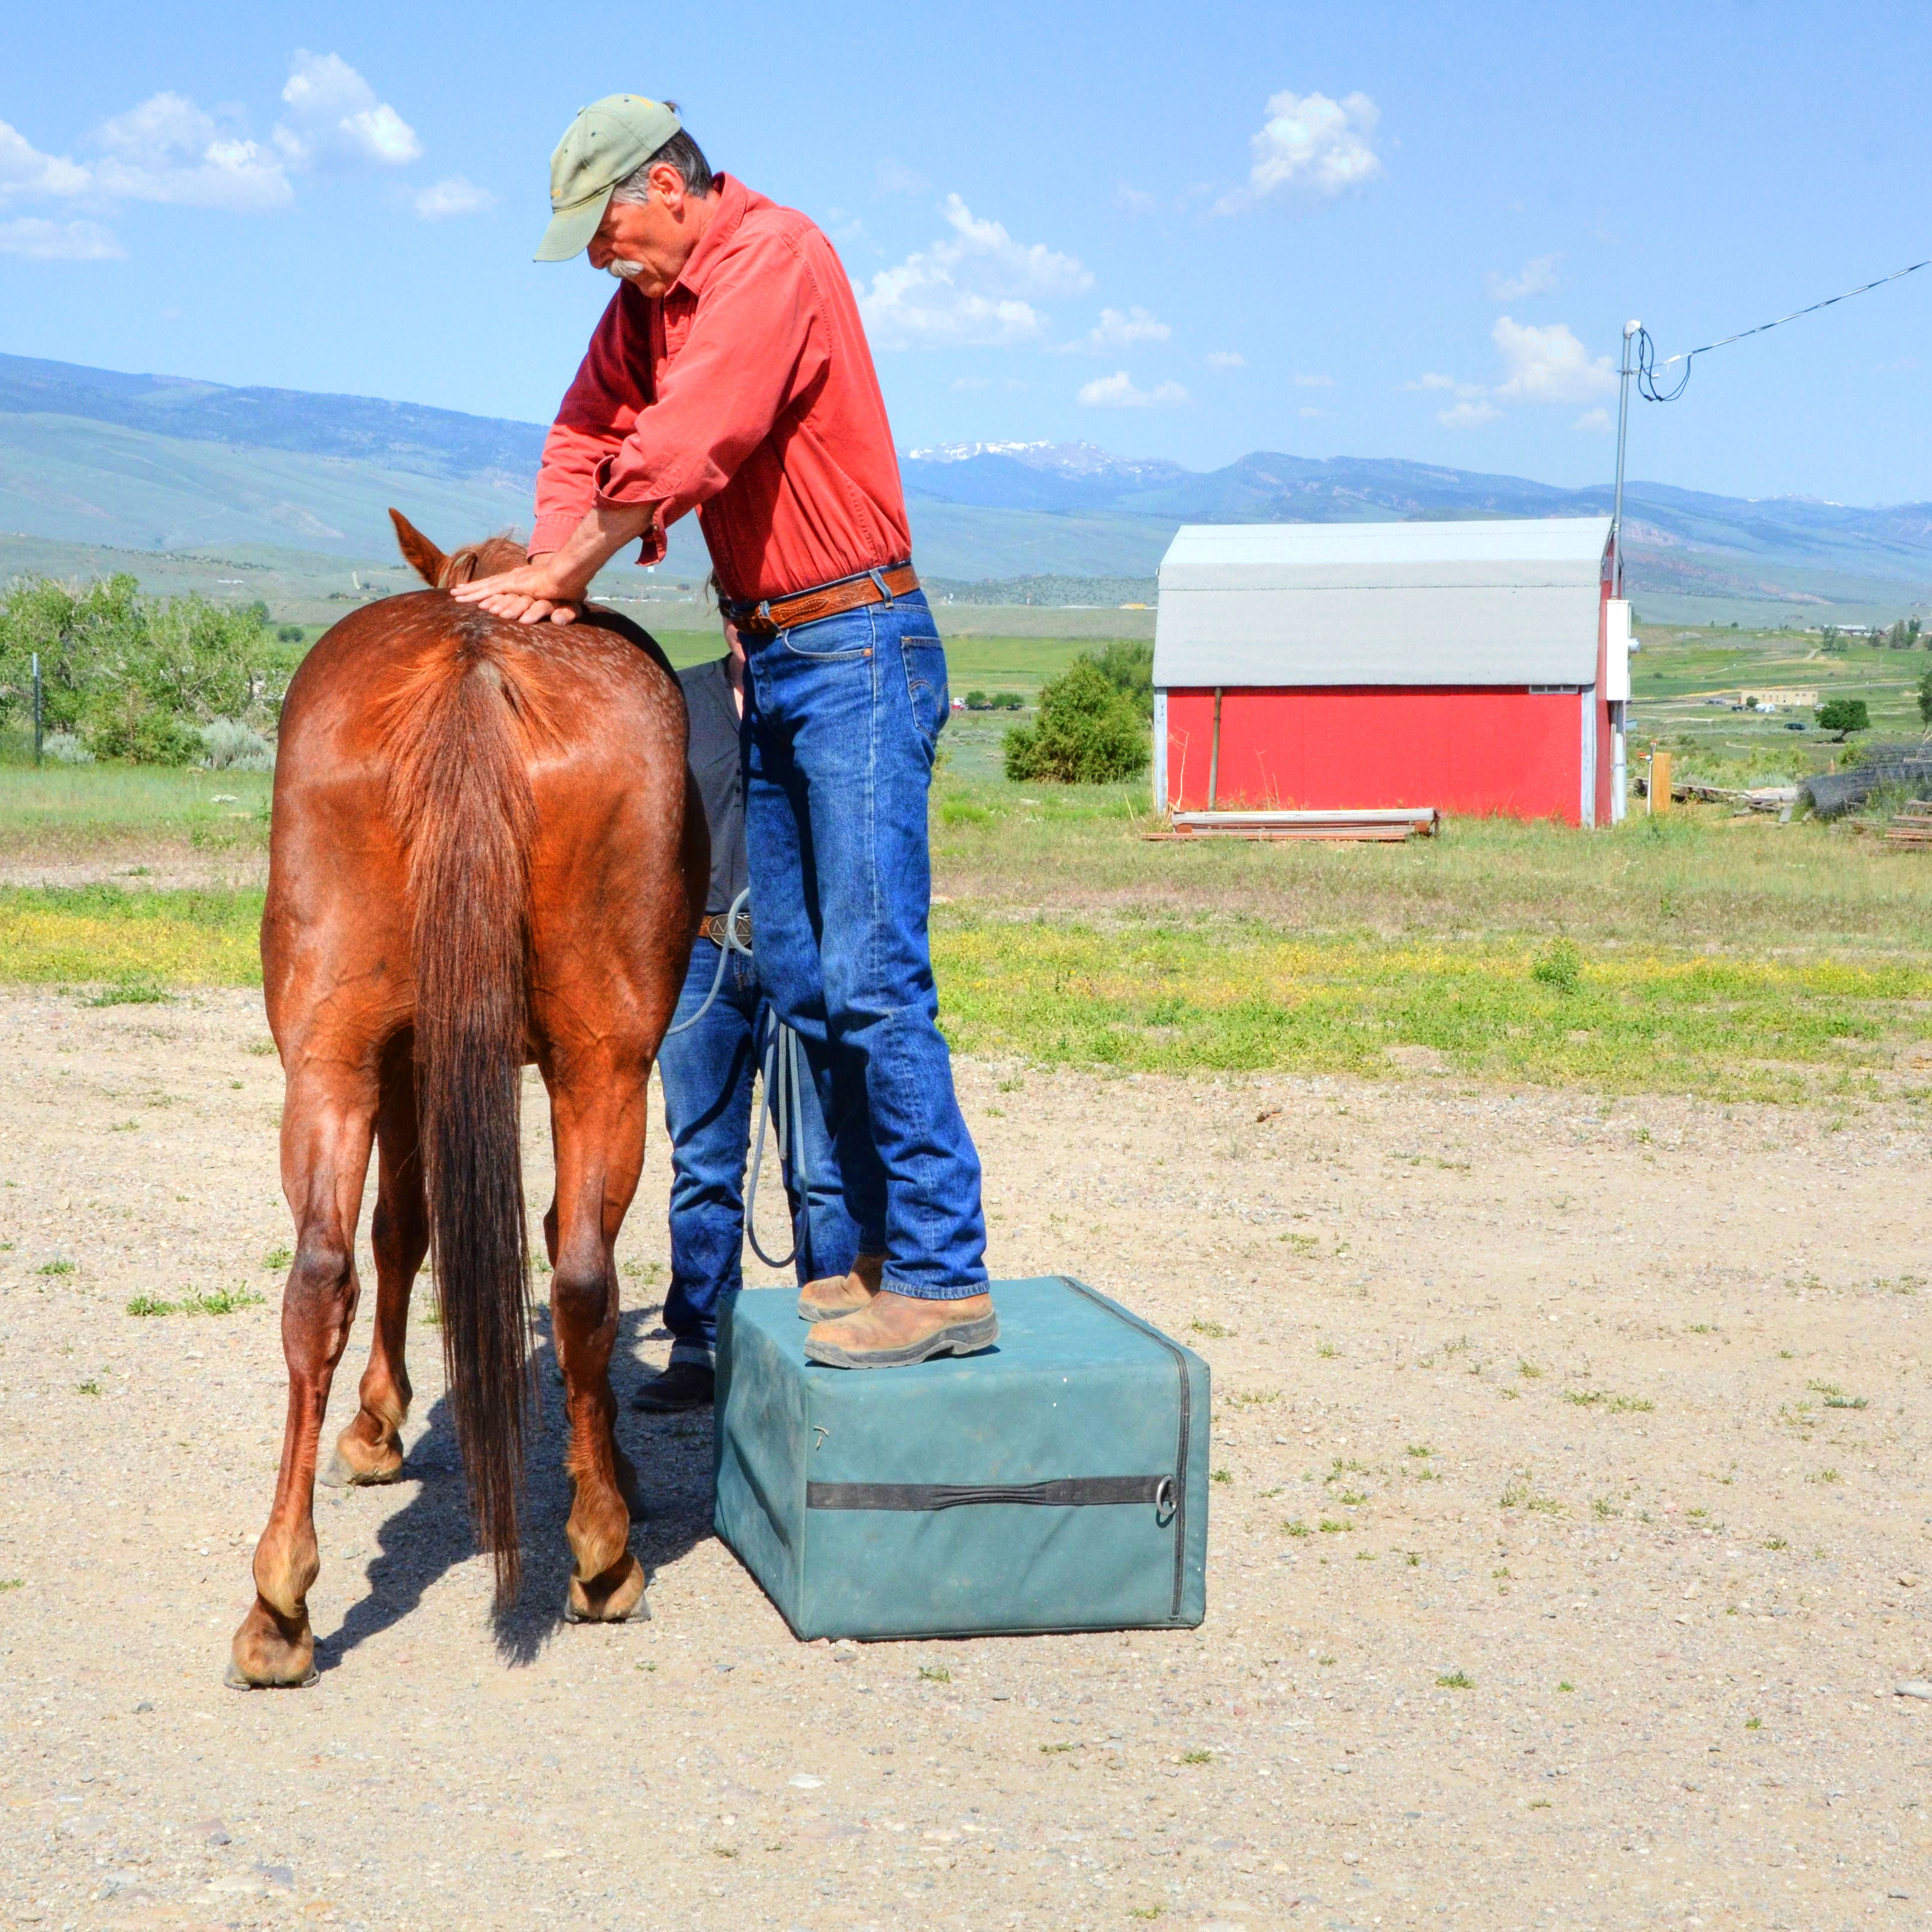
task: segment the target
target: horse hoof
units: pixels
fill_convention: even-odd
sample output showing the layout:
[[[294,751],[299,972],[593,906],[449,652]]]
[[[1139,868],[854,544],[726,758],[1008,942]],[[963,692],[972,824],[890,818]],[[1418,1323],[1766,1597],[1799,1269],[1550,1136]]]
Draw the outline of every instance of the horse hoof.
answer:
[[[650,1612],[645,1598],[646,1576],[642,1564],[628,1552],[620,1562],[586,1583],[573,1576],[569,1585],[565,1612],[566,1621],[574,1623],[608,1622],[650,1619]]]
[[[338,1444],[326,1468],[316,1478],[322,1486],[332,1487],[382,1486],[398,1480],[403,1473],[403,1460],[399,1454],[394,1455],[393,1462],[386,1461],[371,1468],[361,1468],[351,1462]]]
[[[298,1611],[294,1618],[284,1618],[259,1598],[235,1634],[224,1683],[235,1689],[302,1688],[316,1682],[318,1673],[314,1660],[314,1639],[305,1611]]]
[[[244,1676],[232,1658],[224,1674],[223,1682],[227,1688],[244,1692],[262,1689],[297,1689],[309,1688],[319,1681],[320,1671],[311,1664],[308,1676],[299,1678],[254,1682]]]

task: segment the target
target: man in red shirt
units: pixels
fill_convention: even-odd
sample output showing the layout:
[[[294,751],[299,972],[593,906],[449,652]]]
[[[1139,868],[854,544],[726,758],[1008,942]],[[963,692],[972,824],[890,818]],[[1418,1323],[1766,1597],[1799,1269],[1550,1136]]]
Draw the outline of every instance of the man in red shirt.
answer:
[[[979,1161],[956,1099],[928,960],[927,795],[938,736],[950,710],[944,655],[915,572],[891,431],[853,293],[834,250],[813,223],[712,171],[669,105],[618,94],[580,113],[552,158],[552,217],[538,260],[589,259],[621,280],[544,446],[529,564],[454,593],[521,622],[571,622],[598,569],[632,541],[644,563],[663,557],[668,524],[697,510],[727,610],[748,647],[743,734],[753,946],[776,1008],[803,1040],[838,1155],[862,1255],[851,1275],[801,1299],[809,1358],[836,1366],[892,1366],[987,1347],[998,1333],[986,1274]]]

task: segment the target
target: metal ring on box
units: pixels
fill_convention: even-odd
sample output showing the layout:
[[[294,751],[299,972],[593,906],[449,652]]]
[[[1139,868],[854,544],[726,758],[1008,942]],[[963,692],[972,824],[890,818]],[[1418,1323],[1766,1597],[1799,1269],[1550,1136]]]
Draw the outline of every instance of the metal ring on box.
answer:
[[[1157,1524],[1163,1528],[1173,1520],[1178,1510],[1178,1498],[1174,1480],[1171,1477],[1162,1477],[1156,1487],[1155,1499]]]

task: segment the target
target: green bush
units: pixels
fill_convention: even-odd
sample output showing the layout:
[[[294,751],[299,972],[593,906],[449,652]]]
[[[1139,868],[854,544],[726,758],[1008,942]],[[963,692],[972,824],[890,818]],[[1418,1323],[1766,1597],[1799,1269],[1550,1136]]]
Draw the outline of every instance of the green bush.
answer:
[[[1024,700],[1019,693],[1011,691],[1003,691],[994,694],[990,701],[990,708],[993,710],[1018,711],[1024,708]]]
[[[1565,994],[1575,992],[1581,982],[1582,961],[1580,949],[1568,938],[1558,938],[1551,941],[1540,954],[1532,968],[1532,978]]]
[[[78,723],[82,742],[96,757],[142,764],[180,766],[192,762],[202,746],[194,726],[158,701],[142,682],[130,676],[101,684],[83,695]]]
[[[1006,776],[1016,782],[1105,783],[1131,778],[1145,769],[1151,756],[1148,730],[1132,700],[1090,658],[1082,658],[1042,688],[1035,724],[1009,730],[1004,741]]]
[[[44,578],[22,578],[8,586],[0,611],[0,717],[32,716],[32,656],[38,650],[41,659],[44,726],[48,731],[76,731],[86,694],[109,677],[111,666],[146,640],[146,619],[138,596],[138,581],[130,574],[120,574],[78,588]]]
[[[1130,698],[1142,718],[1150,723],[1153,716],[1152,643],[1144,640],[1122,640],[1108,644],[1098,651],[1083,654],[1085,661],[1093,663],[1114,687]]]
[[[993,708],[992,701],[983,689],[976,688],[965,692],[963,702],[968,712],[978,712],[988,710]]]
[[[15,580],[0,598],[0,720],[31,715],[32,654],[41,657],[44,725],[48,732],[74,735],[94,756],[164,764],[183,764],[201,754],[200,727],[224,718],[253,730],[272,724],[279,710],[280,680],[267,670],[276,650],[263,605],[236,608],[195,595],[170,600],[142,600],[135,578],[124,574],[77,586],[42,578]]]
[[[1866,700],[1859,698],[1833,698],[1819,706],[1816,715],[1820,729],[1845,734],[1870,729],[1869,710]]]

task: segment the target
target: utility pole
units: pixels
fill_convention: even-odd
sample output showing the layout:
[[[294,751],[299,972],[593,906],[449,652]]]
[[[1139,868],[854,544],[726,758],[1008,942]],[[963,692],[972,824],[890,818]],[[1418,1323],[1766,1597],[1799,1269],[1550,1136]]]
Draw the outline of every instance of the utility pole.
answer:
[[[1634,371],[1631,364],[1632,344],[1641,330],[1640,322],[1634,319],[1625,323],[1622,344],[1612,542],[1612,576],[1610,595],[1616,600],[1624,599],[1623,506],[1630,383]],[[1626,815],[1628,780],[1628,701],[1619,697],[1610,703],[1612,742],[1611,824],[1620,824]],[[1627,608],[1618,613],[1627,639],[1628,629]],[[1624,688],[1622,680],[1612,689]],[[1627,668],[1628,643],[1624,644]]]
[[[1613,564],[1612,596],[1623,597],[1623,508],[1629,388],[1634,370],[1630,364],[1631,344],[1641,329],[1641,322],[1634,319],[1624,325],[1622,361],[1612,537]]]
[[[37,651],[32,654],[32,672],[34,760],[37,767],[42,763],[43,739],[43,685],[40,655]]]

